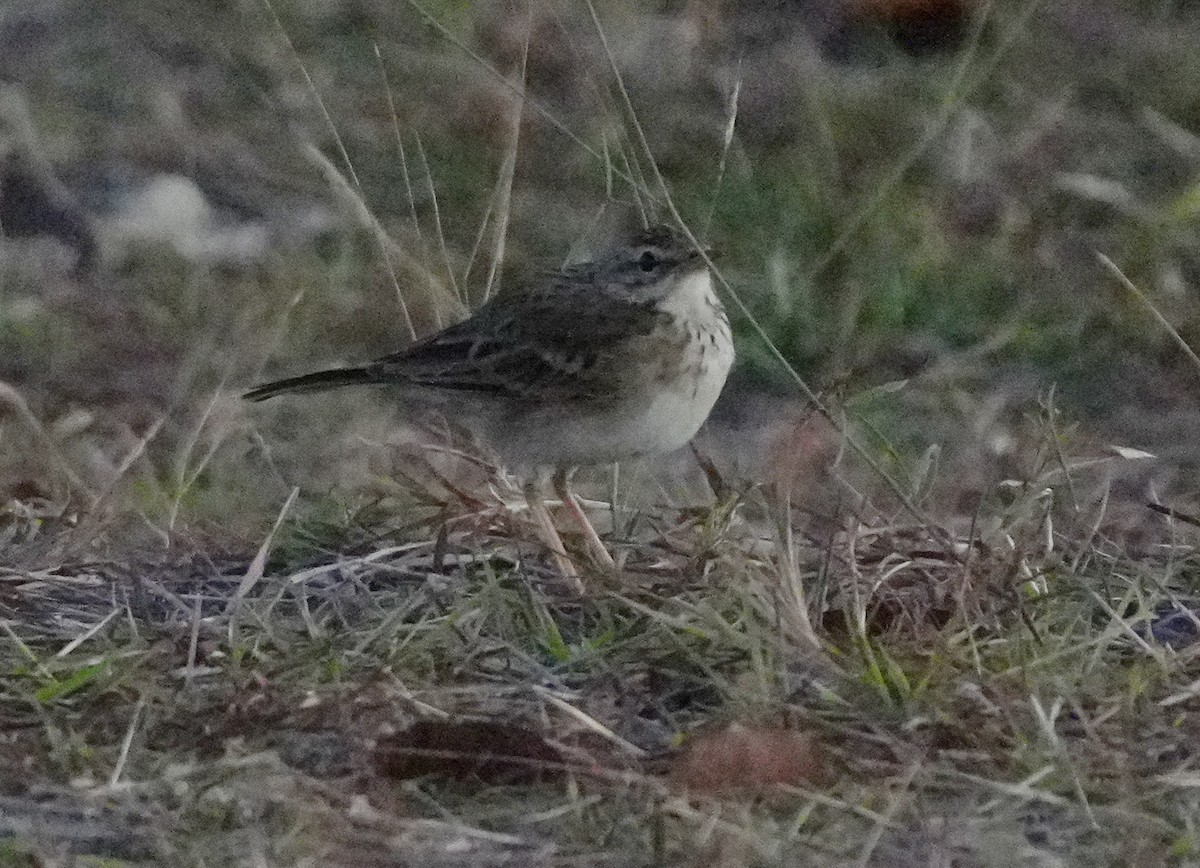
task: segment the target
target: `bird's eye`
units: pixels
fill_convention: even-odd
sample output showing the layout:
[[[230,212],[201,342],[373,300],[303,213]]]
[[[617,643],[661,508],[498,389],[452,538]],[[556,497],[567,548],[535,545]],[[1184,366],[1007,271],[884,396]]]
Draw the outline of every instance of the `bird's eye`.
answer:
[[[646,272],[651,272],[658,266],[659,261],[656,255],[651,250],[646,250],[641,255],[638,260],[639,267]]]

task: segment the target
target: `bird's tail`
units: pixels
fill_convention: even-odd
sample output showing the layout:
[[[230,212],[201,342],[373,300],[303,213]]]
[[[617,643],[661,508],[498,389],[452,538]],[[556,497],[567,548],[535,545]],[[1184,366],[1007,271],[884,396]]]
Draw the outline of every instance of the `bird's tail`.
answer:
[[[374,368],[367,367],[327,370],[279,380],[257,386],[244,394],[243,398],[250,401],[262,401],[283,393],[320,391],[350,385],[358,385],[381,382]]]

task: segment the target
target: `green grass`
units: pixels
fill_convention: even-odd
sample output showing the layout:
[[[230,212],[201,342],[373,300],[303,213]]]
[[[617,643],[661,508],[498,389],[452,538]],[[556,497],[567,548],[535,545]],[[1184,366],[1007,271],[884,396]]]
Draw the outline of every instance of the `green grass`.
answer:
[[[276,565],[231,614],[225,604],[238,573],[176,570],[168,582],[185,607],[165,605],[152,589],[143,604],[118,604],[107,626],[62,655],[72,612],[93,611],[111,587],[38,583],[25,589],[18,631],[28,655],[10,648],[3,688],[11,743],[30,749],[37,778],[74,784],[57,795],[74,808],[144,794],[172,829],[147,838],[175,858],[200,858],[255,835],[271,861],[308,856],[336,859],[331,821],[365,785],[373,804],[390,790],[407,809],[357,817],[354,838],[396,859],[395,830],[415,831],[420,816],[510,837],[489,847],[549,847],[550,864],[589,859],[639,865],[655,847],[664,865],[698,852],[734,848],[740,864],[823,862],[949,846],[979,856],[996,837],[1022,841],[1029,858],[1095,858],[1119,863],[1186,852],[1191,840],[1187,761],[1190,653],[1139,638],[1150,614],[1195,570],[1186,554],[1174,565],[1113,555],[1102,541],[1074,552],[1070,535],[1053,537],[1065,551],[1048,550],[1039,528],[1042,512],[1029,495],[1008,506],[982,509],[972,563],[932,557],[921,529],[860,527],[825,547],[801,547],[797,566],[808,588],[827,585],[820,652],[806,649],[786,627],[778,564],[747,559],[747,540],[727,530],[712,559],[574,602],[551,576],[498,564],[428,575],[417,565],[434,544],[426,538],[383,557],[346,557],[297,584],[298,568]],[[469,775],[392,781],[371,761],[373,741],[415,719],[441,720],[444,714],[516,723],[566,745],[582,740],[588,759],[544,771],[543,782],[489,783]],[[819,761],[834,777],[818,789],[759,800],[750,793],[692,801],[658,771],[677,745],[722,719],[784,723],[819,735]],[[639,759],[580,724],[590,718],[648,755]],[[129,725],[133,734],[119,789],[106,789]],[[951,840],[934,833],[946,823],[957,827]]]

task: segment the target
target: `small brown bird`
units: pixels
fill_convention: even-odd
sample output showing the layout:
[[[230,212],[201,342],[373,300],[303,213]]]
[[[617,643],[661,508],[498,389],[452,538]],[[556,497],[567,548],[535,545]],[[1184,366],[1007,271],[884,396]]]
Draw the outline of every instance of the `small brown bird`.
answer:
[[[521,292],[500,294],[483,305],[472,316],[402,351],[361,366],[322,371],[264,384],[244,395],[255,402],[288,392],[307,392],[358,384],[387,384],[399,388],[402,402],[437,408],[492,447],[503,461],[526,479],[525,494],[541,535],[563,572],[583,588],[546,509],[542,493],[551,475],[558,495],[579,521],[594,560],[610,568],[614,561],[568,488],[570,475],[576,467],[671,451],[686,444],[705,421],[723,386],[735,356],[729,325],[702,254],[675,232],[662,226],[645,230],[587,262],[562,268]]]

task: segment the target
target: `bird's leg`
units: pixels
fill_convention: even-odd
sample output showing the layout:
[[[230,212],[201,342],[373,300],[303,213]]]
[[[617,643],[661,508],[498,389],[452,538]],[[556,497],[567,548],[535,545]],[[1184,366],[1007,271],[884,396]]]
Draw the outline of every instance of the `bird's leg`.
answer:
[[[524,493],[539,539],[546,547],[559,570],[572,585],[578,595],[584,595],[585,590],[577,569],[566,553],[564,544],[553,523],[545,502],[543,481],[539,478],[525,483]]]
[[[592,558],[600,566],[610,570],[616,570],[615,563],[591,522],[570,489],[569,483],[573,468],[557,470],[552,479],[555,490],[563,504],[567,507],[582,530],[587,547]]]

